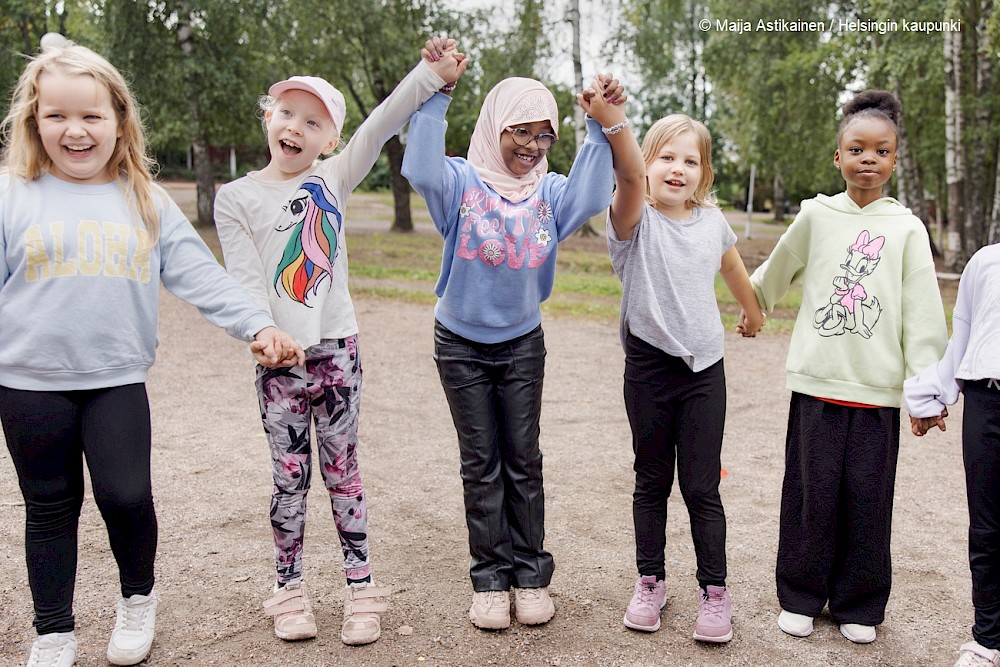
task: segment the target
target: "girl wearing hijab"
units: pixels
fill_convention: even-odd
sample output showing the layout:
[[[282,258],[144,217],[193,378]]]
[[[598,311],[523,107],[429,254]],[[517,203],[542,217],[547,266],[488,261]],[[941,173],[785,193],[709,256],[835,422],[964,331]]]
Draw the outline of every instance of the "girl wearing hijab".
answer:
[[[469,617],[480,629],[502,629],[510,626],[510,592],[513,588],[516,620],[525,625],[544,624],[556,613],[547,589],[554,569],[553,556],[544,549],[544,501],[539,426],[545,354],[540,305],[552,292],[558,244],[609,205],[613,186],[612,147],[628,124],[623,108],[624,90],[610,75],[600,75],[577,100],[588,113],[586,138],[568,176],[548,172],[546,153],[558,138],[559,116],[554,96],[541,82],[525,78],[507,78],[487,94],[473,133],[467,159],[445,156],[446,115],[450,89],[434,95],[412,116],[402,172],[425,201],[434,223],[444,240],[442,266],[436,286],[434,357],[457,432],[471,557],[470,574],[474,591]],[[599,92],[609,104],[589,104]]]

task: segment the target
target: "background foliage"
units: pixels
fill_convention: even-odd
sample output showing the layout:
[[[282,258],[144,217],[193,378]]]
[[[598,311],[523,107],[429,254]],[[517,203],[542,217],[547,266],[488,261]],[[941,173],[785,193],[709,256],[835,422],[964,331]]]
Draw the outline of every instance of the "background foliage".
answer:
[[[1000,149],[1000,65],[1000,14],[989,0],[581,0],[600,21],[584,27],[586,43],[599,45],[599,69],[615,71],[628,87],[631,116],[641,130],[666,113],[680,111],[704,120],[713,132],[720,199],[744,206],[751,164],[757,171],[754,208],[782,213],[816,192],[837,193],[844,185],[832,162],[840,105],[855,92],[873,86],[897,93],[904,107],[906,169],[892,191],[934,228],[951,216],[964,218],[948,228],[962,236],[957,265],[977,246],[1000,238],[997,162]],[[575,99],[565,80],[568,0],[459,3],[446,0],[69,0],[0,0],[0,83],[7,92],[44,32],[56,30],[107,55],[128,77],[145,108],[151,142],[168,174],[183,172],[190,149],[212,168],[197,175],[210,208],[213,181],[228,178],[228,154],[234,150],[239,174],[263,165],[267,158],[256,103],[273,81],[304,73],[324,76],[346,93],[349,107],[345,139],[416,62],[425,37],[443,30],[458,38],[473,63],[455,93],[449,116],[448,152],[464,155],[484,95],[499,79],[513,75],[537,77],[552,86],[565,122],[549,159],[553,169],[567,171],[577,150],[571,126]],[[946,54],[945,33],[904,31],[902,21],[938,21],[961,20],[957,46]],[[398,187],[401,179],[392,163],[403,147],[389,149],[366,183],[368,187]],[[755,29],[759,20],[819,20],[838,28],[819,31],[770,31]],[[949,187],[945,162],[958,155],[962,188]],[[946,143],[946,125],[958,118],[961,129],[957,142]],[[722,24],[749,21],[755,28],[739,32]],[[957,108],[944,106],[948,86],[957,94]],[[945,77],[946,64],[961,69],[957,82]],[[879,30],[877,21],[897,21],[896,30]],[[850,20],[868,29],[843,29]],[[404,198],[397,195],[397,219]],[[10,99],[0,98],[0,112]]]

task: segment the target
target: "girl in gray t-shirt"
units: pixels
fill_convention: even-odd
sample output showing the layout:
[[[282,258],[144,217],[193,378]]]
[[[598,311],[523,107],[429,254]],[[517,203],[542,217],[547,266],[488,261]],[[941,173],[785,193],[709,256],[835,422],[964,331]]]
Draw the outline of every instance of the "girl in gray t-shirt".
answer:
[[[636,483],[633,503],[638,577],[623,623],[634,630],[657,631],[665,598],[665,525],[676,460],[681,492],[688,508],[696,556],[700,603],[693,637],[700,641],[722,643],[732,639],[730,594],[726,586],[725,517],[719,489],[726,395],[723,361],[724,334],[714,290],[715,275],[719,272],[745,312],[737,329],[745,336],[754,337],[765,321],[735,245],[736,237],[712,199],[711,137],[703,124],[679,113],[659,120],[646,133],[641,150],[633,137],[608,133],[615,146],[617,187],[608,217],[608,243],[614,270],[623,283],[620,329],[626,357],[624,397],[633,436]]]

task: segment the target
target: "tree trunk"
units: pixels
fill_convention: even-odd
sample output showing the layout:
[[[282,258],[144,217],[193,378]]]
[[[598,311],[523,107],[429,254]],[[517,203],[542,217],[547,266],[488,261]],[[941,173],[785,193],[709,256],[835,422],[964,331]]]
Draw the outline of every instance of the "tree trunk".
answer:
[[[580,0],[571,0],[570,5],[569,18],[572,28],[572,54],[576,91],[582,91],[584,87],[581,52],[581,37]],[[583,109],[577,103],[574,107],[574,118],[576,149],[577,154],[582,149],[586,134],[586,128]],[[587,237],[598,235],[588,220],[579,230],[579,235]]]
[[[967,259],[986,243],[987,231],[987,215],[986,204],[987,176],[986,172],[987,152],[987,142],[981,139],[972,143],[966,211],[963,228],[963,248]],[[975,83],[974,112],[971,119],[974,124],[973,135],[981,137],[988,134],[990,118],[989,107],[990,91],[992,83],[992,66],[993,54],[989,52],[989,41],[987,37],[987,27],[993,0],[982,0],[976,30],[972,34],[973,39],[979,40],[974,51],[975,57],[972,61],[974,68]]]
[[[401,172],[401,168],[404,154],[404,148],[398,136],[394,135],[386,144],[386,148],[390,172],[391,189],[393,194],[394,206],[394,221],[389,231],[394,232],[410,233],[414,231],[410,205],[410,185]]]
[[[211,152],[208,140],[203,136],[199,136],[192,145],[194,161],[197,195],[197,225],[209,226],[214,224],[214,175],[211,160]]]
[[[993,55],[988,34],[989,19],[994,0],[981,0],[978,20],[973,34],[976,74],[975,112],[972,116],[974,136],[981,137],[979,141],[972,142],[971,158],[969,164],[969,188],[966,193],[967,199],[963,239],[965,256],[969,257],[986,244],[988,234],[987,223],[987,202],[994,198],[987,193],[987,143],[981,138],[989,135],[990,122],[989,103],[993,81]]]
[[[996,171],[994,187],[994,196],[991,217],[987,234],[987,243],[992,244],[1000,242],[1000,142],[997,143],[997,152]]]
[[[576,92],[582,91],[584,87],[581,52],[581,36],[580,5],[579,0],[571,0],[569,18],[572,30],[572,54],[575,88]],[[577,154],[582,148],[586,133],[586,129],[583,110],[578,104],[574,106],[574,123]]]
[[[785,218],[783,179],[780,175],[775,175],[773,181],[773,190],[772,195],[774,218],[774,222],[783,222]]]
[[[961,62],[962,49],[961,33],[944,31],[945,101],[946,129],[946,171],[948,218],[948,239],[945,245],[945,265],[949,270],[960,271],[967,258],[962,255],[963,244],[961,238],[961,233],[965,217],[964,213],[965,195],[965,159],[962,141]]]
[[[924,197],[924,189],[919,164],[912,157],[905,117],[901,116],[897,127],[898,141],[898,182],[900,193],[900,199],[904,205],[908,206],[916,217],[923,221],[928,231],[932,253],[936,257],[940,257],[940,249],[933,235],[927,203]],[[895,96],[902,101],[902,92],[900,83],[896,79],[895,86]]]

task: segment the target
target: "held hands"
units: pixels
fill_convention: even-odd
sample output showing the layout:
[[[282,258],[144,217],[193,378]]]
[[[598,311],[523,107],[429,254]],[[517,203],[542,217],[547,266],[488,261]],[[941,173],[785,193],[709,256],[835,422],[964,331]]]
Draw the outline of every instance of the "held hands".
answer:
[[[913,434],[919,437],[924,435],[932,428],[936,426],[942,431],[946,430],[945,418],[948,416],[948,411],[945,407],[939,416],[924,418],[916,418],[910,415],[911,430]]]
[[[735,330],[744,337],[755,337],[764,328],[766,321],[766,314],[758,309],[756,313],[749,314],[743,309],[741,309],[739,320]]]
[[[609,74],[598,74],[589,87],[577,95],[578,102],[582,109],[591,117],[598,121],[605,129],[624,122],[626,118],[624,103],[627,99],[624,88],[618,80]]]
[[[440,35],[427,40],[424,47],[421,51],[421,58],[426,61],[434,72],[447,82],[445,86],[440,89],[443,93],[450,94],[468,65],[468,58],[462,53],[457,50],[457,44],[455,40],[449,38],[445,35]]]
[[[263,329],[255,335],[255,340],[250,344],[249,348],[257,362],[263,366],[270,368],[285,366],[303,365],[305,361],[305,354],[301,346],[287,333],[275,327],[271,326]]]

